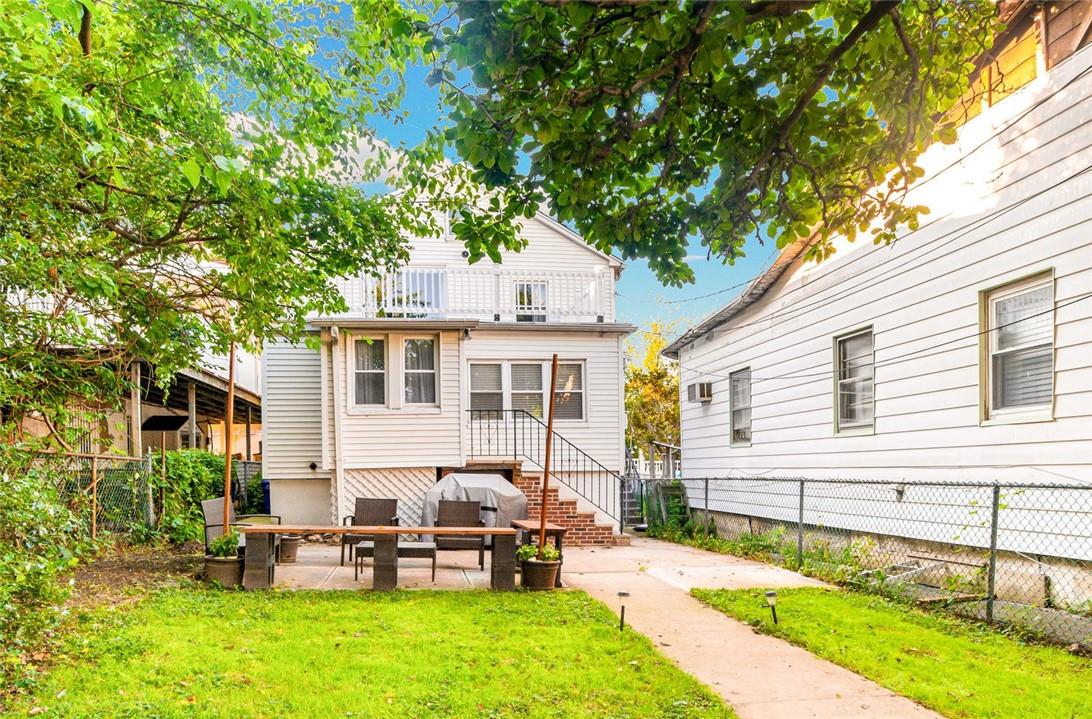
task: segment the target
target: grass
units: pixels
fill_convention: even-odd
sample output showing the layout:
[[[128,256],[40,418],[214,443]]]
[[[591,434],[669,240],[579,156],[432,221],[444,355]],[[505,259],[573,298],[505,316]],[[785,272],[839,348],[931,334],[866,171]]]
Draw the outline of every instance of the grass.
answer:
[[[762,590],[693,590],[693,595],[707,604],[764,632],[787,640],[912,699],[948,717],[963,719],[1066,719],[1092,716],[1092,662],[1055,647],[1027,644],[962,621],[898,604],[882,597],[809,588],[778,590],[778,625],[774,625]]]
[[[498,717],[730,718],[734,716],[719,698],[658,654],[647,639],[628,630],[620,634],[613,613],[583,593],[395,592],[387,594],[332,592],[243,593],[186,588],[160,591],[129,608],[88,614],[34,694],[15,703],[12,716],[141,718],[206,717]]]

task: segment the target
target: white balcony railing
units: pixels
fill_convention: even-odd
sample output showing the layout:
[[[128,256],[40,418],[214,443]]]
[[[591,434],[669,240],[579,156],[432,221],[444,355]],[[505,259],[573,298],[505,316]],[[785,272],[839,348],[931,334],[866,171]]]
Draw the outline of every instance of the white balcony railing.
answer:
[[[360,318],[380,318],[477,319],[482,321],[521,322],[613,322],[613,276],[608,268],[601,271],[524,271],[493,268],[417,268],[409,267],[388,273],[381,278],[367,277],[349,278],[341,282],[342,292],[349,306],[349,316]]]

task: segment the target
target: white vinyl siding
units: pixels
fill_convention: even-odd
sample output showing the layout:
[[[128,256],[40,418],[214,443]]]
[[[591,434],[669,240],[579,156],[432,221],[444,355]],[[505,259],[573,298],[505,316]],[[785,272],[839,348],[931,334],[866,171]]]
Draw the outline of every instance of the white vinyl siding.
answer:
[[[1092,481],[1092,298],[1084,299],[1092,287],[1092,196],[1087,174],[1077,175],[1092,165],[1092,52],[1083,50],[961,128],[955,145],[932,144],[917,162],[926,172],[905,201],[930,207],[917,231],[900,228],[898,242],[874,247],[863,232],[854,243],[835,237],[835,252],[821,263],[795,261],[762,298],[707,336],[700,337],[680,350],[681,384],[713,382],[713,400],[705,404],[681,402],[681,439],[684,477],[783,476],[845,479],[1016,482]],[[989,362],[982,291],[1053,273],[1053,421],[983,420]],[[835,399],[832,337],[871,325],[874,333],[874,432],[834,436]],[[729,374],[744,365],[752,368],[752,446],[730,449],[724,437],[730,424]]]
[[[262,388],[262,467],[263,477],[270,479],[326,479],[328,475],[325,471],[311,469],[311,463],[322,466],[321,390],[320,353],[302,343],[269,342],[264,346],[262,357]]]
[[[1049,413],[1053,398],[1053,297],[1052,280],[1048,278],[1018,283],[992,291],[988,295],[987,329],[989,354],[987,369],[988,417],[995,419],[1009,415],[1039,412]]]
[[[751,441],[751,372],[749,368],[733,372],[730,376],[730,424],[730,443],[734,446],[748,446]]]
[[[836,339],[836,404],[837,410],[835,432],[872,430],[874,420],[874,343],[872,328]]]
[[[354,402],[359,405],[385,405],[386,365],[386,343],[382,340],[356,340],[355,354],[356,362],[354,374],[355,386]]]

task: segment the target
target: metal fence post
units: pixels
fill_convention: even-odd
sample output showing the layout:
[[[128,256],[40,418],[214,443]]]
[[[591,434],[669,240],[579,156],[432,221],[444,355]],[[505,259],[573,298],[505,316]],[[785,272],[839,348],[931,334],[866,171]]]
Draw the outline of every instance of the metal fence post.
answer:
[[[798,564],[797,571],[801,571],[803,567],[804,539],[804,509],[805,481],[800,479],[799,485],[798,523],[797,532],[797,556]]]
[[[996,582],[996,567],[998,532],[998,518],[1000,502],[1000,485],[995,483],[992,489],[992,500],[990,548],[987,583],[986,614],[986,623],[994,623],[994,602]]]
[[[92,456],[91,461],[91,536],[92,540],[97,539],[97,523],[98,503],[97,498],[98,492],[97,488],[98,476],[98,456]]]
[[[704,478],[704,503],[703,507],[705,514],[704,520],[707,526],[710,522],[709,493],[709,478]]]

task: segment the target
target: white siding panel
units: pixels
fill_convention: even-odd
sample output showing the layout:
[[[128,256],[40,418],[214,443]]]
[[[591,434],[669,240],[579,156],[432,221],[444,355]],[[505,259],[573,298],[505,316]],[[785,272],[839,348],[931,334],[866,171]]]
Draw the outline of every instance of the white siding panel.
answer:
[[[1027,87],[962,128],[957,145],[931,147],[920,162],[927,172],[908,200],[931,207],[920,228],[888,247],[838,240],[838,252],[824,263],[793,266],[757,303],[714,332],[681,349],[683,470],[686,477],[776,475],[853,478],[1048,481],[1069,478],[1092,482],[1092,299],[1081,299],[1092,292],[1092,173],[1072,177],[1092,165],[1092,75],[1076,77],[1092,64],[1092,52],[1082,52],[1054,70],[1045,82]],[[1052,272],[1055,278],[1055,419],[1021,424],[980,424],[979,296],[982,291],[1036,272]],[[833,336],[870,325],[875,336],[875,433],[862,436],[834,436]],[[727,374],[743,367],[752,368],[752,446],[729,447]],[[711,380],[714,400],[706,406],[685,402],[686,384]]]
[[[263,351],[263,477],[271,480],[284,479],[328,479],[328,472],[310,470],[309,463],[321,464],[322,454],[319,352],[303,345],[273,342],[266,345]]]

